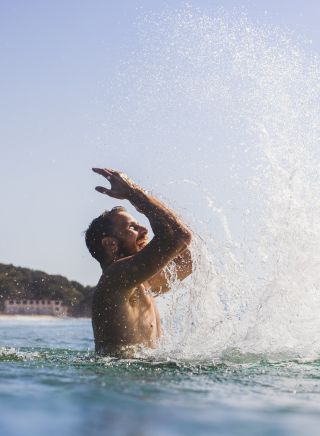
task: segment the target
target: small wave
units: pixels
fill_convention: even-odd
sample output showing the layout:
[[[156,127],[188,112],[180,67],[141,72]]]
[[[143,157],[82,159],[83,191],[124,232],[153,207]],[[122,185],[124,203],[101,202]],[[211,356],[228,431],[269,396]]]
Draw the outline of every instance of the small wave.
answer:
[[[5,322],[17,321],[20,323],[22,322],[20,321],[31,322],[51,321],[56,322],[57,320],[61,320],[65,318],[54,317],[56,316],[44,315],[6,315],[2,314],[1,316],[0,314],[0,321],[7,321]]]
[[[0,350],[0,361],[20,361],[33,360],[37,359],[41,356],[38,352],[34,351],[21,351],[15,348],[11,347],[1,347]]]

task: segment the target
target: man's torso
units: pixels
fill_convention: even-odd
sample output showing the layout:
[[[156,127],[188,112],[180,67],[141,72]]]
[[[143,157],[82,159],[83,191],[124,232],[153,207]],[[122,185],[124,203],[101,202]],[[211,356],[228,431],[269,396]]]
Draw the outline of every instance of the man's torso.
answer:
[[[155,348],[160,335],[160,317],[153,298],[146,290],[144,284],[141,284],[129,292],[115,291],[99,283],[93,298],[92,315],[92,321],[96,347],[96,351],[102,353],[116,353],[122,348],[127,346],[140,345],[151,348]]]

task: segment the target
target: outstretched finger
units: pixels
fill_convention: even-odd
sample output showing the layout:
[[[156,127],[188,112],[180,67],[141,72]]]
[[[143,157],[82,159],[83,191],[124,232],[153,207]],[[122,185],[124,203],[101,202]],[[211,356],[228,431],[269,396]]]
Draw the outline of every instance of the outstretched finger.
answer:
[[[103,194],[105,194],[109,196],[110,197],[118,199],[125,199],[125,197],[121,194],[117,192],[112,190],[113,189],[109,189],[99,186],[98,186],[94,189],[97,191]]]
[[[108,169],[96,168],[92,168],[92,169],[94,172],[99,174],[103,176],[109,180],[111,179],[109,178],[111,178],[113,174]]]
[[[117,176],[121,175],[120,171],[119,171],[112,169],[109,168],[105,170],[109,171],[108,172],[115,176]]]
[[[98,187],[94,187],[96,188],[94,189],[100,193],[108,195],[110,194],[111,190],[101,186],[97,186]]]

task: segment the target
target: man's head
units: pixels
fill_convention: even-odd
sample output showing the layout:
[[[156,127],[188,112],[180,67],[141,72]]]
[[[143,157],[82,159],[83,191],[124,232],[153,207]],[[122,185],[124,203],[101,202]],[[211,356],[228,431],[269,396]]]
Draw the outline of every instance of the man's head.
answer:
[[[138,224],[136,220],[127,212],[125,208],[119,206],[114,208],[110,211],[106,211],[92,221],[87,230],[85,236],[86,244],[92,256],[102,265],[106,262],[109,262],[117,258],[134,254],[143,248],[147,243],[148,238],[147,236],[148,232],[146,228]]]

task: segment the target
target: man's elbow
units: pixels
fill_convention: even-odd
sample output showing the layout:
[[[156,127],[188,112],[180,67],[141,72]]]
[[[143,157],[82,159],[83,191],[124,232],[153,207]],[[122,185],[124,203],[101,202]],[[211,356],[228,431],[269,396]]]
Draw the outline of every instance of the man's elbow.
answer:
[[[185,241],[188,246],[191,244],[192,240],[192,233],[188,228],[186,234],[185,239],[186,237]]]
[[[179,243],[181,244],[182,248],[186,248],[191,244],[192,240],[192,232],[188,229],[184,229],[179,236]]]
[[[185,228],[169,232],[166,233],[161,239],[163,243],[166,243],[166,246],[174,247],[180,252],[184,251],[190,244],[192,240],[192,233],[189,229]]]

